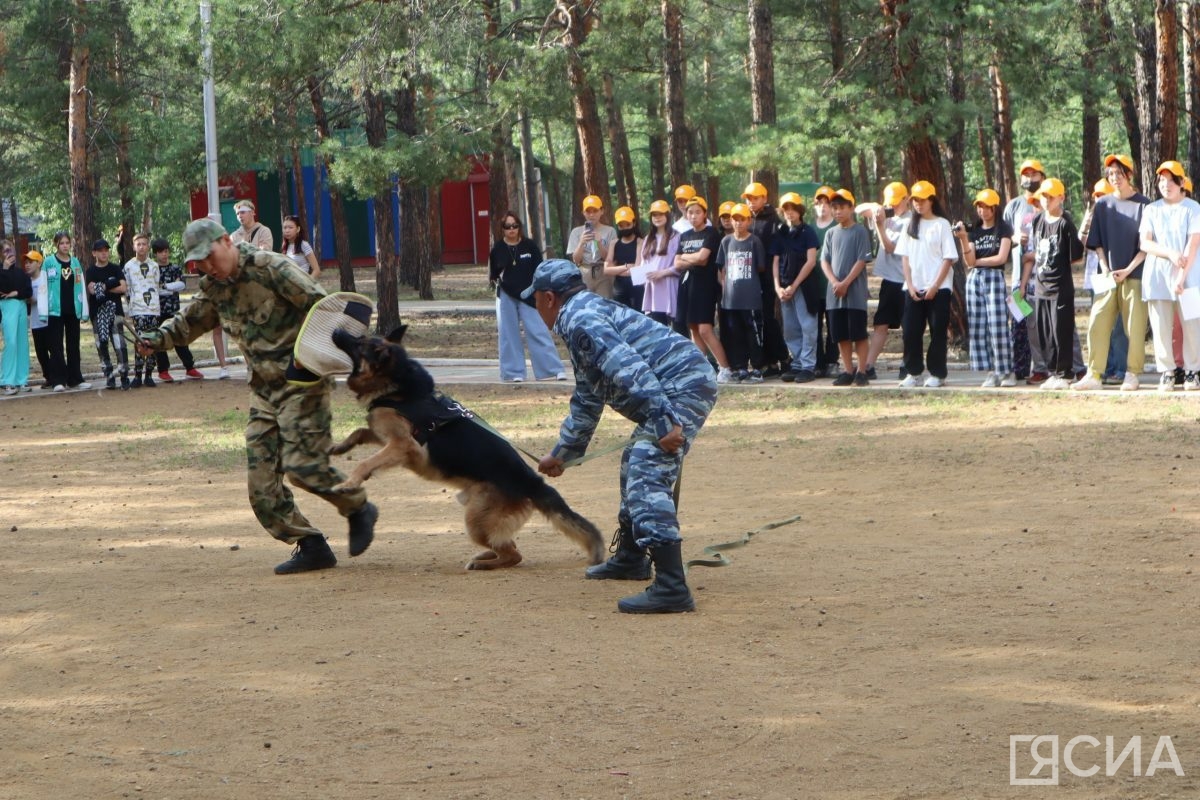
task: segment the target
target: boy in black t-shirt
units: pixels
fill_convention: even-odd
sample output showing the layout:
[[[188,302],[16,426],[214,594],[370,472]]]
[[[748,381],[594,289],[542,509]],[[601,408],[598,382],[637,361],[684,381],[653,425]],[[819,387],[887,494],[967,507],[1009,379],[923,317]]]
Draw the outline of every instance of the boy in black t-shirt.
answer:
[[[1051,178],[1042,183],[1037,193],[1042,202],[1043,211],[1033,219],[1030,236],[1034,249],[1024,255],[1023,286],[1027,285],[1031,272],[1035,282],[1034,319],[1043,347],[1050,376],[1042,385],[1043,389],[1066,389],[1073,374],[1072,339],[1075,332],[1074,286],[1071,269],[1073,263],[1083,259],[1083,248],[1072,220],[1063,211],[1065,189],[1061,181]]]
[[[128,366],[128,355],[121,329],[123,323],[122,300],[128,289],[120,264],[109,264],[110,246],[105,239],[95,241],[92,251],[94,264],[86,270],[84,276],[96,347],[103,366],[107,389],[116,389],[116,379],[108,347],[110,341],[118,359],[121,388],[125,390],[129,389]]]

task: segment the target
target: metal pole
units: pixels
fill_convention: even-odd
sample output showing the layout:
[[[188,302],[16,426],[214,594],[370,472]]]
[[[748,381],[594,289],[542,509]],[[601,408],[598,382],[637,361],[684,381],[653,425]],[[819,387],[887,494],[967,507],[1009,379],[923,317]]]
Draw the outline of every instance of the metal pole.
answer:
[[[221,221],[218,174],[215,97],[211,33],[211,0],[200,0],[201,32],[204,77],[203,90],[203,103],[205,139],[208,207],[208,217],[217,222]]]

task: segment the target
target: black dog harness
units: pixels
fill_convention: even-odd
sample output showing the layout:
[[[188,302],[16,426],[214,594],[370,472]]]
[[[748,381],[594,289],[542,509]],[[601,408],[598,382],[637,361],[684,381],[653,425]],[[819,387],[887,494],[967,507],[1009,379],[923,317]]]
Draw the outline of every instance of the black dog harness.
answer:
[[[442,428],[463,420],[474,420],[476,415],[456,401],[437,391],[430,395],[413,399],[404,399],[394,396],[381,397],[369,403],[368,410],[385,407],[396,411],[410,421],[413,428],[413,438],[422,445],[426,445],[430,437]]]

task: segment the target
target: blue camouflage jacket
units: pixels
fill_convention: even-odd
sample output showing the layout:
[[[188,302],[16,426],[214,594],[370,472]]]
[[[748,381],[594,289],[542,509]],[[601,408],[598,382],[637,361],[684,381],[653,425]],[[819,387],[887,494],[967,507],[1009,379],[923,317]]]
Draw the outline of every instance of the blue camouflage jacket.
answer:
[[[672,405],[672,398],[715,380],[714,370],[694,343],[641,313],[588,291],[582,291],[566,299],[554,327],[568,347],[577,381],[568,417],[563,421],[553,455],[564,460],[582,455],[588,446],[606,404],[625,417],[646,428],[660,439],[681,422]]]

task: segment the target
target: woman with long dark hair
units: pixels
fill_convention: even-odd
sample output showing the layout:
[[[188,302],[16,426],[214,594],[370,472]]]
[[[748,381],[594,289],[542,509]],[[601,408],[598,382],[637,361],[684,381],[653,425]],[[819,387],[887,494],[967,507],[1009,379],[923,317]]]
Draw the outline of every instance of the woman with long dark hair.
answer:
[[[78,259],[72,255],[72,236],[62,230],[53,237],[55,252],[44,264],[47,300],[49,337],[54,376],[46,376],[56,393],[69,388],[90,389],[91,385],[83,380],[81,369],[80,342],[80,322],[89,318],[84,289],[84,279],[82,267]]]
[[[312,278],[318,279],[321,271],[318,260],[312,247],[306,240],[305,233],[299,217],[295,215],[285,215],[282,221],[282,239],[280,253],[289,257],[301,271],[310,274]]]
[[[909,388],[918,386],[925,367],[929,368],[930,376],[924,380],[924,386],[934,388],[943,386],[947,376],[948,327],[952,295],[953,265],[958,260],[958,253],[951,227],[932,183],[918,180],[911,188],[912,218],[897,247],[897,251],[902,257],[906,295],[903,323],[904,363],[907,376],[899,386]],[[926,326],[931,334],[927,353],[923,353]]]
[[[542,261],[542,254],[534,242],[523,234],[523,225],[519,217],[510,211],[500,216],[500,235],[496,239],[489,256],[489,280],[496,288],[500,370],[501,381],[520,382],[525,378],[525,348],[527,344],[536,380],[565,380],[565,370],[549,331],[531,300],[521,300],[521,294],[532,282],[534,270]],[[522,327],[525,335],[524,345],[522,341]]]

